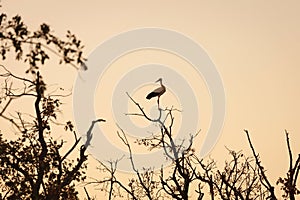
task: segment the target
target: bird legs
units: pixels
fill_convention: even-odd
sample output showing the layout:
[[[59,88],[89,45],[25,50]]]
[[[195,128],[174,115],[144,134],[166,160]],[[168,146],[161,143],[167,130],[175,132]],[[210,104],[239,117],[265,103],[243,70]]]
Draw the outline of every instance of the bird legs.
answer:
[[[157,100],[158,107],[159,109],[159,101],[160,97],[159,96]]]

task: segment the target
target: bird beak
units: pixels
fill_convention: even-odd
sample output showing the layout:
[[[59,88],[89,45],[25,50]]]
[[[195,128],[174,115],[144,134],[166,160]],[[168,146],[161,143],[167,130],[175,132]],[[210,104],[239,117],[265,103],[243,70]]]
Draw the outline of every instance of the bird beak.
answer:
[[[157,81],[154,82],[158,82],[162,80],[160,79],[157,80]]]

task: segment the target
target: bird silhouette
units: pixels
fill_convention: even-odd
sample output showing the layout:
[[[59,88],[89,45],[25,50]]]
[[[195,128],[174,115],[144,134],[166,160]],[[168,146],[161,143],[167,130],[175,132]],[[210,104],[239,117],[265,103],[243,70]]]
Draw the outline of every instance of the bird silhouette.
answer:
[[[150,99],[154,97],[158,97],[157,102],[159,106],[159,100],[161,95],[165,93],[166,89],[164,85],[162,83],[162,78],[160,78],[155,82],[160,82],[160,87],[157,88],[151,92],[146,96],[146,99],[150,100]]]

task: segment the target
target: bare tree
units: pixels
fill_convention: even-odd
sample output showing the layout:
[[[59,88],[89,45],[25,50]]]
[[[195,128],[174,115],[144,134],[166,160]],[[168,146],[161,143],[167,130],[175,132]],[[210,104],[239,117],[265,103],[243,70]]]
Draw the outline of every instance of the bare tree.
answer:
[[[285,129],[287,147],[289,158],[289,168],[285,179],[280,177],[277,182],[277,184],[281,184],[281,190],[285,191],[283,192],[285,193],[281,196],[285,199],[295,200],[296,199],[295,196],[300,194],[300,190],[297,187],[297,182],[299,174],[300,168],[300,154],[298,154],[298,156],[295,162],[294,161],[290,143],[289,138],[289,133]]]
[[[133,150],[126,136],[126,134],[121,128],[117,133],[120,139],[127,148],[129,153],[129,158],[135,177],[130,179],[127,183],[121,182],[117,175],[117,168],[118,160],[107,163],[100,161],[102,174],[106,174],[106,178],[90,182],[90,184],[96,184],[109,194],[108,199],[120,198],[129,199],[188,199],[192,197],[200,200],[204,198],[217,199],[238,199],[242,200],[255,199],[277,199],[274,191],[275,187],[271,183],[266,174],[259,157],[254,148],[248,130],[245,131],[253,156],[246,156],[240,151],[236,152],[227,148],[231,159],[227,160],[223,169],[219,169],[215,160],[210,158],[206,159],[199,158],[195,153],[193,147],[194,139],[197,135],[197,133],[188,138],[188,145],[184,146],[182,142],[174,141],[173,130],[174,121],[173,112],[179,110],[173,108],[169,109],[163,109],[158,106],[158,111],[159,115],[155,120],[149,117],[141,105],[128,95],[129,99],[135,104],[139,111],[138,113],[130,113],[126,115],[141,117],[153,123],[157,123],[160,128],[160,133],[152,135],[150,138],[137,139],[135,143],[145,146],[150,151],[154,149],[159,149],[164,151],[165,159],[169,159],[171,162],[170,166],[159,170],[155,170],[150,167],[140,171],[135,167]],[[282,188],[285,193],[284,197],[294,200],[299,191],[296,186],[299,169],[299,156],[294,164],[290,164],[290,168],[286,179],[279,178],[278,183],[282,183]],[[289,142],[288,135],[286,133],[290,160],[290,163],[293,163],[292,153]],[[199,188],[194,191],[190,188]],[[165,111],[165,115],[161,114]]]

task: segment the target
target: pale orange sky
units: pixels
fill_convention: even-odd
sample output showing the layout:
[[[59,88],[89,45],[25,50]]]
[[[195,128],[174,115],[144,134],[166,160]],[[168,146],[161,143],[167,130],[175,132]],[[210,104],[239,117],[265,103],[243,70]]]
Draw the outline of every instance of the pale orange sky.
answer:
[[[160,1],[95,1],[75,1],[67,0],[63,1],[13,0],[2,0],[2,10],[10,15],[20,14],[31,28],[36,28],[42,21],[50,24],[56,34],[63,35],[68,29],[76,34],[85,44],[86,55],[104,41],[121,32],[144,27],[158,27],[177,31],[191,38],[201,44],[215,64],[222,78],[226,96],[226,116],[221,137],[212,152],[213,157],[221,160],[227,153],[224,146],[237,150],[244,150],[248,152],[248,145],[242,129],[249,129],[254,145],[262,158],[263,163],[274,182],[279,176],[283,176],[288,166],[284,130],[289,130],[293,150],[295,154],[300,152],[300,92],[299,88],[300,84],[300,1],[261,1],[257,0],[239,1],[200,1],[196,0],[176,3],[170,0]],[[53,82],[59,82],[71,87],[77,75],[73,71],[66,80],[65,74],[57,74]],[[72,113],[64,113],[65,118],[72,118]]]

